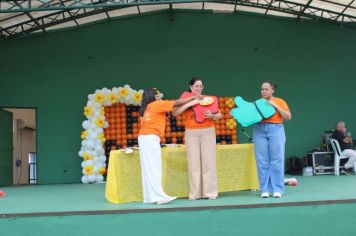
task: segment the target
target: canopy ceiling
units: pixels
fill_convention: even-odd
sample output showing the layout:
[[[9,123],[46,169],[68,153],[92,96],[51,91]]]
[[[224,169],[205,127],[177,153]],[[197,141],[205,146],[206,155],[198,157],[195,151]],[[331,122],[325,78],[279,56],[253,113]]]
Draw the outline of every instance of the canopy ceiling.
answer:
[[[355,28],[356,16],[356,0],[238,0],[232,1],[222,0],[218,1],[186,0],[170,0],[166,1],[162,0],[155,1],[151,0],[15,0],[11,1],[5,0],[0,0],[0,40],[27,35],[36,32],[46,32],[50,30],[78,26],[91,22],[101,20],[109,20],[114,17],[139,14],[155,11],[165,10],[173,12],[178,9],[210,10],[214,12],[218,12],[233,13],[241,11],[292,18],[299,20],[305,19],[325,21]]]

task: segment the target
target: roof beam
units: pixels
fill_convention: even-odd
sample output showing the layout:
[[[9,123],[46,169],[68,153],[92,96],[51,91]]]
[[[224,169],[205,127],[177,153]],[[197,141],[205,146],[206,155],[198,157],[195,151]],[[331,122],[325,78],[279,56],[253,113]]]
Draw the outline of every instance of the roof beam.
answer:
[[[49,11],[49,14],[37,18],[28,12],[22,13],[30,15],[30,20],[23,22],[13,24],[6,27],[0,27],[0,40],[28,34],[40,30],[45,31],[46,28],[56,25],[71,21],[74,21],[76,25],[79,25],[76,19],[101,13],[106,13],[108,17],[106,18],[110,19],[108,12],[115,10],[134,6],[138,8],[139,15],[141,13],[140,8],[141,5],[169,4],[168,12],[170,12],[173,17],[175,3],[203,3],[201,8],[205,9],[205,2],[219,3],[226,4],[230,4],[234,6],[236,11],[238,6],[244,6],[254,8],[263,9],[267,11],[271,10],[298,16],[298,20],[302,16],[307,17],[310,19],[321,20],[333,23],[341,24],[344,23],[336,20],[342,15],[342,19],[347,18],[352,22],[356,22],[356,16],[345,14],[347,7],[345,4],[345,9],[340,13],[332,10],[329,10],[314,6],[311,6],[312,0],[309,0],[307,4],[303,4],[290,1],[292,0],[278,0],[278,5],[273,5],[273,0],[270,1],[266,0],[261,1],[251,0],[170,0],[164,1],[160,0],[148,2],[141,2],[146,0],[91,0],[91,3],[95,5],[95,7],[75,7],[76,2],[68,0],[63,0],[61,1],[55,1],[57,5],[59,4],[63,4],[68,7],[72,7],[65,10],[55,12]],[[113,2],[117,3],[121,1],[121,5],[108,5],[102,8],[102,4],[113,3]],[[11,15],[9,17],[0,20],[0,25],[8,19],[10,20],[15,16]],[[356,28],[354,24],[345,24],[346,27]],[[46,5],[45,0],[41,0],[42,5]],[[356,0],[352,0],[348,5],[350,6]],[[21,16],[23,14],[14,14],[17,16]],[[5,1],[4,0],[0,0],[0,4]],[[309,9],[308,13],[306,13],[306,9]],[[22,0],[19,0],[19,5]],[[54,2],[52,0],[47,2]]]
[[[25,13],[38,27],[40,24],[29,12],[25,12]],[[20,4],[16,1],[11,1],[20,8],[23,8],[21,4]],[[44,29],[41,30],[45,33],[47,31]],[[31,2],[32,1],[29,1],[29,5]]]
[[[343,10],[337,17],[335,20],[337,21],[339,18],[339,17],[343,15],[344,13],[351,5],[355,0],[352,0]]]
[[[297,19],[298,21],[303,13],[304,14],[305,11],[310,5],[313,0],[309,0],[308,2],[298,14]]]
[[[273,2],[277,1],[275,0],[270,0],[270,1],[265,12],[265,16],[267,14]]]

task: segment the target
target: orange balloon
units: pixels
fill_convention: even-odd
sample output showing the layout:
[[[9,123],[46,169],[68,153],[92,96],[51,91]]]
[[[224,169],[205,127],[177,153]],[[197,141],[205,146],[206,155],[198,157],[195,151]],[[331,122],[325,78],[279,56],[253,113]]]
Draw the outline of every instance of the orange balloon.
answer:
[[[120,116],[115,116],[115,123],[121,123],[121,119]]]
[[[166,143],[166,139],[165,138],[161,138],[160,143],[165,144]]]
[[[122,146],[126,148],[127,146],[127,140],[122,140]]]

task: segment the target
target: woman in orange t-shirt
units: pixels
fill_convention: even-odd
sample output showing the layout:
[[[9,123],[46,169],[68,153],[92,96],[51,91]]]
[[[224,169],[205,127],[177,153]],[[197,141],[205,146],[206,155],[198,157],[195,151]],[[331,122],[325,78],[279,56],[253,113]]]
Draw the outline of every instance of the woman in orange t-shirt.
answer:
[[[148,89],[144,91],[141,106],[139,112],[141,119],[141,126],[138,138],[141,166],[144,203],[151,203],[164,204],[172,201],[177,198],[169,196],[163,191],[162,184],[162,166],[161,155],[160,138],[164,136],[165,128],[166,113],[175,110],[182,112],[189,107],[199,103],[199,100],[194,97],[172,101],[162,101],[160,95],[156,89]]]
[[[201,198],[211,199],[212,200],[217,198],[218,194],[217,174],[216,165],[216,137],[214,120],[220,119],[222,116],[220,112],[213,114],[209,110],[205,112],[206,119],[201,123],[196,122],[194,113],[192,109],[189,109],[184,112],[185,120],[185,142],[188,159],[189,185],[189,200],[195,200]],[[191,79],[189,86],[189,91],[197,96],[202,96],[202,91],[204,87],[201,78],[195,77]],[[180,115],[176,112],[173,112],[173,115]]]
[[[286,140],[284,131],[283,120],[291,120],[291,113],[287,104],[284,100],[273,96],[276,86],[275,82],[271,81],[263,81],[261,89],[261,95],[276,109],[276,113],[269,118],[263,119],[260,123],[255,126],[253,135],[254,147],[256,161],[261,194],[261,198],[268,198],[271,192],[274,198],[280,198],[284,192],[284,170],[285,148],[285,144]]]

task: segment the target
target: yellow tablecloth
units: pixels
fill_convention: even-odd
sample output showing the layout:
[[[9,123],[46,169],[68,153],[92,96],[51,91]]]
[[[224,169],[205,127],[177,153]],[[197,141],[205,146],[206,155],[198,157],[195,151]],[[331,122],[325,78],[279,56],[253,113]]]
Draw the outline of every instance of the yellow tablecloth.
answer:
[[[253,148],[253,144],[236,144],[234,145],[217,145],[217,160],[218,182],[218,188],[219,192],[223,192],[250,189],[259,189],[257,172]],[[111,152],[110,155],[105,195],[106,199],[110,202],[115,203],[122,203],[143,200],[140,162],[139,157],[139,153],[136,149],[133,154],[126,154],[121,151],[117,150]],[[188,197],[188,184],[187,161],[185,146],[179,147],[166,147],[162,148],[162,183],[164,191],[169,195],[181,197]]]

